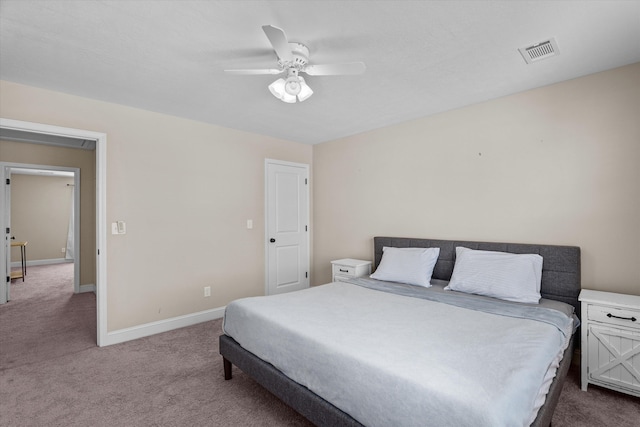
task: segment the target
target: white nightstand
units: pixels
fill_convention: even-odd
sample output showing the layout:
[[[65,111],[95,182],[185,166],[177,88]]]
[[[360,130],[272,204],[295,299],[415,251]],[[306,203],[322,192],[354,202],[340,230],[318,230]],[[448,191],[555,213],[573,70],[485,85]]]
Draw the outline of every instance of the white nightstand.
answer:
[[[640,296],[629,295],[589,290],[582,290],[579,297],[581,302],[582,318],[581,378],[582,390],[586,391],[589,383],[605,387],[636,396],[640,396]]]
[[[368,276],[371,272],[371,261],[352,259],[342,259],[331,261],[332,267],[332,282],[345,281],[357,277]]]

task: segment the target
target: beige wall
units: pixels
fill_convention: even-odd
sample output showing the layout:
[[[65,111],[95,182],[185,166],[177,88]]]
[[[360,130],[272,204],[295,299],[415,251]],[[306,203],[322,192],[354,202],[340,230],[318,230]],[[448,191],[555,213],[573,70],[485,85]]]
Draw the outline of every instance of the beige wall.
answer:
[[[74,182],[73,178],[16,174],[11,176],[11,222],[12,234],[19,241],[28,241],[28,261],[64,259],[66,254],[60,251],[67,246],[68,229],[73,197],[73,187],[68,185]],[[20,253],[17,247],[12,249],[12,261],[16,262],[20,261]]]
[[[372,259],[372,238],[377,235],[577,245],[582,248],[582,287],[640,295],[640,65],[635,64],[394,126],[314,146],[314,285],[330,281],[330,260],[348,257]]]
[[[0,117],[107,133],[107,223],[123,219],[127,224],[127,235],[107,235],[108,268],[107,273],[108,330],[111,331],[222,306],[239,297],[264,294],[264,158],[312,164],[312,146],[271,138],[137,109],[78,97],[7,82],[0,82]],[[204,286],[212,286],[212,297],[203,298]],[[246,229],[246,219],[254,219],[254,229]]]
[[[640,110],[640,63],[622,68],[507,97],[324,144],[309,146],[122,106],[1,81],[0,117],[107,133],[107,222],[127,221],[127,235],[108,235],[108,331],[224,306],[234,298],[264,294],[264,158],[312,164],[313,284],[330,281],[330,260],[346,257],[371,258],[373,235],[385,235],[579,245],[583,251],[583,287],[640,294],[640,132],[637,121]],[[212,297],[203,299],[203,286],[212,286]],[[59,162],[60,152],[50,151],[51,163]],[[246,230],[246,219],[254,219],[254,229]],[[2,161],[7,152],[8,143],[1,143]]]
[[[95,255],[96,251],[95,202],[95,152],[93,151],[35,144],[0,140],[0,161],[4,162],[80,168],[80,272],[79,285],[96,285],[96,262]],[[28,259],[39,259],[33,252],[36,248],[35,242],[30,242],[27,251]],[[2,106],[4,102],[5,92],[0,98],[0,116],[7,118],[2,114],[6,111]],[[62,254],[58,251],[58,258]],[[11,200],[13,205],[16,200]]]

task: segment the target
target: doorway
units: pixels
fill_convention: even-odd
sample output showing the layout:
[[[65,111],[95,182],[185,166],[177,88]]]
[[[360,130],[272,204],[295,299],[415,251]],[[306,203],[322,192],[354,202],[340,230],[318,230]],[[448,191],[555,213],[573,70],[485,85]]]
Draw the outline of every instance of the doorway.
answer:
[[[265,164],[265,218],[266,288],[266,294],[270,295],[299,290],[309,287],[310,280],[309,275],[309,184],[308,179],[309,165],[266,159]]]
[[[96,240],[95,245],[96,275],[95,280],[97,331],[97,346],[108,345],[107,320],[107,304],[106,291],[107,281],[106,268],[107,264],[106,249],[106,146],[107,138],[105,133],[49,125],[37,123],[0,118],[0,139],[5,139],[57,146],[85,146],[89,144],[94,144],[95,154],[95,177],[96,189],[95,220]],[[8,246],[9,235],[5,233],[5,240],[0,247],[0,259],[5,259]],[[5,209],[0,209],[0,223],[5,230],[10,219],[6,217]],[[7,276],[7,267],[5,262],[0,262],[0,277]],[[6,200],[6,185],[0,185],[0,200]],[[6,295],[6,281],[0,280],[0,295]],[[0,168],[0,182],[5,182],[5,168]]]
[[[27,266],[66,263],[73,263],[73,277],[72,284],[74,293],[95,291],[95,285],[80,286],[80,258],[81,250],[80,227],[80,168],[0,162],[5,174],[5,222],[10,228],[11,247],[20,245],[19,252],[21,270],[19,275],[23,282]],[[7,264],[13,278],[16,265],[16,246],[12,254],[8,251]],[[0,303],[11,300],[11,281],[7,282],[6,296]]]

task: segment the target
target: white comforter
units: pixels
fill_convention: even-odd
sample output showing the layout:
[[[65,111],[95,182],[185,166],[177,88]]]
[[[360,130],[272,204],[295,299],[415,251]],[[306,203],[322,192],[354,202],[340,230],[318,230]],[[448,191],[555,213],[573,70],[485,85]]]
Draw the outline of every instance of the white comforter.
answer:
[[[471,426],[475,427],[526,426],[534,420],[540,402],[536,403],[539,390],[551,365],[556,365],[571,335],[570,327],[563,331],[548,323],[487,313],[423,299],[382,292],[347,283],[332,283],[302,291],[273,296],[239,299],[226,306],[224,332],[249,351],[272,364],[290,378],[307,387],[366,426]]]

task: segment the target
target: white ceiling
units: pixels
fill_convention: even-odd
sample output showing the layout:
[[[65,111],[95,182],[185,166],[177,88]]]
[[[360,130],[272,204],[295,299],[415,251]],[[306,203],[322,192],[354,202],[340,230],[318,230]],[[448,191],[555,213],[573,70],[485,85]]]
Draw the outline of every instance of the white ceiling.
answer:
[[[640,61],[640,1],[158,1],[119,1],[0,0],[0,79],[136,107],[284,139],[311,144],[323,142]],[[274,68],[275,56],[260,26],[268,24],[284,28],[289,40],[305,43],[311,51],[310,63],[362,61],[368,66],[364,75],[355,76],[304,77],[315,94],[303,103],[285,104],[271,95],[266,87],[278,76],[227,76],[222,70],[233,68]],[[546,40],[555,36],[561,55],[527,65],[517,49]]]

